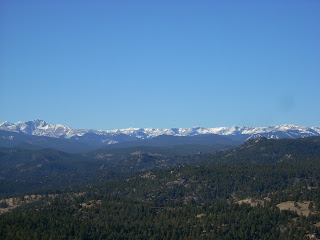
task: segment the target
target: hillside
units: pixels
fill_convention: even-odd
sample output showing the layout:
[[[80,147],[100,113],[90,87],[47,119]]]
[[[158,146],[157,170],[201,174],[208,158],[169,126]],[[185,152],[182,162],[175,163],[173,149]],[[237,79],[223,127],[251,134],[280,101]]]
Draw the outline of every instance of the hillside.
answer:
[[[218,150],[214,146],[194,145],[181,145],[165,147],[140,146],[136,147],[118,148],[106,148],[86,153],[71,154],[51,149],[44,149],[0,148],[0,180],[1,184],[0,191],[0,196],[15,193],[33,191],[37,191],[41,189],[56,189],[65,188],[69,189],[90,184],[100,183],[106,180],[128,175],[135,172],[188,164],[204,165],[204,164],[235,163],[271,163],[285,161],[285,160],[294,161],[295,159],[320,157],[320,136],[300,139],[279,139],[279,140],[260,138],[250,140],[238,147],[232,149]]]
[[[22,207],[0,216],[0,239],[24,239],[30,236],[34,238],[75,239],[253,239],[308,239],[313,232],[319,233],[320,219],[320,173],[320,157],[305,158],[301,156],[279,161],[274,161],[267,163],[223,163],[204,165],[186,165],[135,173],[122,179],[109,180],[95,186],[85,187],[76,192],[72,191],[51,195],[44,194],[35,196],[31,202],[29,196],[25,196],[23,200],[15,199]]]

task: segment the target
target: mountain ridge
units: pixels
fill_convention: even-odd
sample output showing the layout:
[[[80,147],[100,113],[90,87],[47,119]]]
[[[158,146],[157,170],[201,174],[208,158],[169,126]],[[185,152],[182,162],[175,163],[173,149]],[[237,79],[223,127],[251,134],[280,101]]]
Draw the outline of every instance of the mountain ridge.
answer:
[[[101,135],[113,134],[114,135],[122,133],[129,135],[135,134],[141,138],[143,138],[142,133],[144,133],[146,138],[162,135],[167,135],[184,136],[206,134],[228,135],[243,134],[256,134],[275,131],[275,130],[279,131],[298,130],[304,133],[308,133],[316,135],[320,135],[320,126],[308,127],[291,124],[285,124],[263,127],[254,127],[238,126],[226,127],[206,128],[202,127],[182,128],[129,128],[109,130],[78,129],[74,129],[60,124],[52,124],[40,119],[36,119],[36,120],[24,122],[20,121],[15,123],[11,123],[7,121],[0,123],[0,129],[8,131],[17,132],[33,135],[55,137],[61,137],[70,138],[76,136],[82,136],[88,133],[95,133]]]
[[[301,138],[315,136],[320,136],[320,127],[308,127],[290,124],[284,124],[276,126],[260,127],[244,127],[240,126],[209,128],[200,127],[186,128],[171,128],[167,129],[155,128],[133,128],[109,130],[75,129],[59,124],[52,124],[36,118],[36,120],[24,122],[11,123],[7,121],[0,123],[0,130],[8,132],[0,137],[7,142],[14,139],[17,135],[11,134],[10,136],[10,132],[15,133],[22,134],[22,136],[34,136],[47,137],[55,139],[70,140],[74,143],[78,142],[93,146],[100,147],[134,141],[142,143],[146,140],[150,140],[163,135],[179,137],[183,137],[206,136],[210,135],[215,136],[226,137],[233,141],[238,141],[243,142],[249,139],[260,137],[265,137],[269,139],[293,138]]]

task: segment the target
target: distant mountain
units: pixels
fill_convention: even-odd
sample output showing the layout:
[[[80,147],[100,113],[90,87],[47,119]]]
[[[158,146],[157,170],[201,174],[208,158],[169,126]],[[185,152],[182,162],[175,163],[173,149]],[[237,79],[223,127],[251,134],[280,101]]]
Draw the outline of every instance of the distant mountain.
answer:
[[[87,143],[85,143],[71,139],[59,138],[47,137],[43,136],[29,135],[22,133],[5,131],[0,129],[0,147],[19,147],[32,150],[34,149],[49,148],[67,152],[85,152],[97,149],[99,146]]]
[[[122,148],[126,147],[147,146],[151,146],[164,147],[168,146],[187,145],[197,145],[214,146],[218,148],[232,147],[240,145],[243,141],[239,140],[238,141],[230,139],[229,137],[215,134],[202,134],[204,135],[184,136],[162,135],[154,137],[149,139],[145,139],[137,141],[131,141],[113,144],[108,146],[107,148]]]
[[[51,124],[39,119],[33,121],[12,123],[6,122],[0,123],[0,146],[10,146],[24,142],[31,144],[63,150],[68,149],[67,145],[72,145],[75,151],[84,151],[110,145],[118,144],[128,146],[138,146],[144,144],[148,146],[164,146],[182,144],[198,144],[198,143],[207,145],[212,144],[214,139],[214,144],[237,145],[251,138],[264,137],[270,139],[293,138],[301,138],[313,136],[320,136],[320,127],[307,127],[287,124],[278,126],[260,127],[240,127],[236,126],[232,127],[207,128],[197,127],[189,128],[185,129],[181,128],[159,129],[155,128],[132,128],[101,131],[103,130],[80,130],[57,124]],[[56,144],[47,145],[42,139],[30,139],[26,136],[46,137],[55,142],[53,139],[65,140],[64,143],[65,149],[53,146]],[[173,137],[159,139],[156,138],[164,135]],[[202,139],[201,136],[207,136]],[[193,137],[188,140],[187,137]],[[210,142],[207,138],[211,138]],[[156,139],[151,141],[146,140]]]

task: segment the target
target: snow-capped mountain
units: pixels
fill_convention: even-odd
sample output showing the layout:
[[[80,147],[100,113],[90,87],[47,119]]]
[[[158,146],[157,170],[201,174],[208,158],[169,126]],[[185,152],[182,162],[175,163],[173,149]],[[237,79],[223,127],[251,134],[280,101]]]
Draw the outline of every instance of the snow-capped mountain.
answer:
[[[154,128],[134,128],[110,130],[103,131],[99,130],[79,130],[58,124],[51,124],[38,119],[33,121],[12,123],[6,122],[0,123],[0,130],[35,136],[69,139],[74,141],[101,146],[117,143],[147,139],[153,138],[161,135],[180,136],[192,136],[214,134],[228,137],[233,140],[237,140],[244,141],[251,138],[260,137],[264,137],[277,139],[282,138],[297,138],[315,136],[320,136],[320,127],[307,127],[287,124],[278,126],[260,127],[240,127],[236,126],[230,127],[208,128],[196,127],[184,129],[182,128],[160,129]]]

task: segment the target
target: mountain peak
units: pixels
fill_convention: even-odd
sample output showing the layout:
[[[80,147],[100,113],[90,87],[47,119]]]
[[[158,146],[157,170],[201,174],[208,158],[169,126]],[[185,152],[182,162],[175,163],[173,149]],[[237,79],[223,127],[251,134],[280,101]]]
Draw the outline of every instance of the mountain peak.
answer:
[[[8,121],[6,121],[1,123],[0,122],[0,126],[7,126],[14,125]]]
[[[45,121],[40,119],[35,119],[37,120],[29,121],[31,122],[35,125],[37,126],[41,126],[49,124]]]

